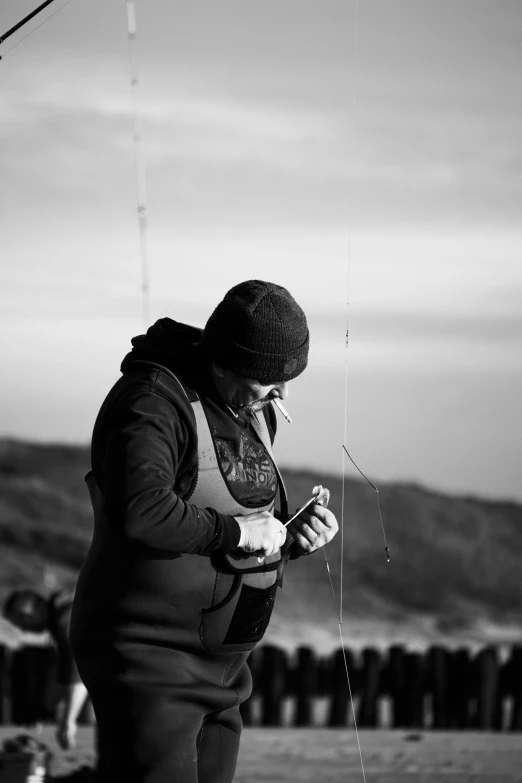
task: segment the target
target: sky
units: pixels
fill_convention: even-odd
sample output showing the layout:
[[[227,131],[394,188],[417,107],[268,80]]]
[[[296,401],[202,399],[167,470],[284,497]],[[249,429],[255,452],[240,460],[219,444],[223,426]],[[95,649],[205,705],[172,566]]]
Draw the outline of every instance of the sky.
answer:
[[[295,422],[280,421],[276,452],[282,465],[339,473],[343,468],[343,443],[372,481],[414,481],[443,491],[522,500],[522,450],[520,406],[522,392],[522,5],[516,0],[263,0],[191,0],[137,0],[137,37],[134,47],[146,180],[152,321],[165,316],[201,327],[227,290],[242,280],[256,278],[284,284],[307,312],[312,337],[308,370],[292,383],[287,407]],[[100,404],[119,373],[119,362],[143,326],[127,19],[124,0],[55,0],[58,13],[22,41],[36,21],[0,46],[0,258],[1,381],[0,434],[35,440],[87,443]],[[24,0],[3,0],[0,9],[0,35],[38,4]]]

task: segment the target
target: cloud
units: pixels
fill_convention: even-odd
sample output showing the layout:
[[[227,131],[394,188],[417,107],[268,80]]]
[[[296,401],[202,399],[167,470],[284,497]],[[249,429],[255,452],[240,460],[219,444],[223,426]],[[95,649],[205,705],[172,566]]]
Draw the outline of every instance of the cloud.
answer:
[[[103,186],[111,191],[116,180],[132,169],[133,150],[131,112],[132,104],[128,89],[110,78],[50,68],[37,82],[26,75],[4,92],[0,109],[3,114],[3,152],[1,164],[4,182],[11,182],[14,189],[30,181],[48,186],[54,199],[67,191],[77,199]],[[320,152],[339,132],[332,118],[320,112],[301,108],[283,107],[227,95],[210,94],[208,85],[186,85],[175,83],[158,94],[141,91],[139,111],[144,129],[148,175],[152,178],[159,169],[162,181],[167,180],[165,165],[170,166],[172,180],[183,181],[185,172],[197,179],[212,173],[212,167],[231,168],[233,178],[244,177],[245,170],[263,170],[267,167],[285,172],[292,168],[294,177],[306,175],[307,163],[320,159]],[[39,128],[38,145],[34,143],[34,127]],[[242,169],[236,175],[233,170],[238,166]]]
[[[356,83],[351,84],[353,7],[329,2],[330,13],[319,12],[312,3],[255,9],[230,1],[218,11],[207,8],[204,16],[176,4],[147,10],[141,19],[140,104],[143,119],[149,193],[159,221],[175,212],[182,222],[265,224],[337,225],[422,224],[471,225],[477,220],[508,225],[517,220],[522,192],[519,138],[522,133],[522,110],[499,84],[509,84],[509,49],[483,63],[477,57],[488,21],[497,29],[493,13],[474,17],[476,26],[464,39],[465,13],[454,15],[456,29],[444,32],[445,55],[439,51],[441,23],[428,8],[422,13],[399,2],[393,12],[380,2],[372,9],[361,9],[360,49]],[[95,199],[109,211],[131,191],[133,172],[129,74],[108,55],[105,40],[102,52],[57,50],[62,56],[26,60],[11,76],[1,100],[4,159],[0,173],[18,205],[24,192],[33,203],[70,210],[96,211]],[[93,5],[91,26],[102,10],[100,3]],[[82,17],[68,16],[69,33]],[[423,47],[426,53],[423,68],[411,66],[420,63]],[[468,69],[475,64],[475,78]]]

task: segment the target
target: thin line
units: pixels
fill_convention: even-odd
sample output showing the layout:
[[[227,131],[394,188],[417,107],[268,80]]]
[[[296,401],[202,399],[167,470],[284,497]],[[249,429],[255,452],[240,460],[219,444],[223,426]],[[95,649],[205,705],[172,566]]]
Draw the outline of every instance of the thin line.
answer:
[[[343,615],[343,586],[344,564],[344,514],[346,493],[345,488],[346,481],[345,456],[342,452],[342,486],[341,509],[341,545],[340,568],[340,592],[339,601],[337,600],[331,574],[330,567],[325,547],[323,551],[335,609],[338,616],[338,624],[347,681],[356,737],[364,783],[366,783],[366,779],[362,752],[348,667],[342,631]],[[351,251],[351,196],[349,192],[348,201],[347,216],[348,238],[346,293],[347,291],[346,312],[345,353],[344,423],[344,440],[347,440],[348,403],[349,335],[350,281]],[[355,15],[351,94],[352,100],[352,130],[355,125],[355,84],[359,11],[359,4],[357,0]]]
[[[386,535],[380,505],[379,495],[379,491],[376,489],[376,498],[380,521],[382,531],[385,545],[385,551],[387,558],[387,562],[391,561],[390,560],[389,548],[387,544]]]
[[[66,0],[63,5],[56,9],[41,21],[33,28],[23,36],[20,39],[4,52],[1,53],[1,57],[2,59],[37,30],[45,24],[54,16],[65,8],[73,0]]]
[[[387,543],[386,534],[381,511],[379,499],[379,490],[362,471],[355,462],[346,448],[347,447],[343,444],[342,448],[352,463],[360,474],[374,490],[376,494],[377,505],[381,527],[383,535],[384,540],[386,557],[388,562],[390,561],[390,557],[389,550]]]
[[[348,194],[347,217],[348,239],[346,285],[346,317],[345,340],[345,369],[344,392],[344,442],[347,442],[348,424],[348,390],[349,368],[349,332],[350,310],[350,284],[351,262],[351,199],[352,195],[350,190]],[[346,479],[345,460],[343,452],[342,457],[341,514],[341,544],[340,567],[340,593],[339,604],[340,620],[342,623],[343,611],[344,557],[344,545],[345,533],[344,526],[346,489],[345,485]],[[357,50],[359,26],[359,0],[356,0],[353,45],[351,91],[352,137],[352,142],[355,135],[356,101]]]
[[[330,571],[329,562],[324,548],[323,548],[330,585],[335,609],[338,616],[338,625],[342,652],[348,688],[351,707],[354,723],[356,738],[364,783],[366,783],[366,779],[363,758],[358,729],[351,684],[342,629],[342,618],[338,613],[336,596]]]
[[[345,340],[345,369],[344,392],[344,442],[347,442],[348,420],[348,386],[349,364],[349,330],[350,308],[350,283],[351,261],[351,192],[348,196],[347,216],[348,238],[346,282],[346,317]],[[341,545],[340,568],[340,618],[342,623],[343,609],[344,554],[344,537],[345,480],[345,461],[343,453],[342,460],[341,513]],[[355,86],[356,80],[357,46],[359,15],[359,1],[356,0],[353,51],[351,89],[352,119],[352,132],[355,126]]]
[[[326,564],[327,572],[330,584],[332,595],[333,600],[336,612],[339,625],[342,625],[342,619],[340,614],[340,610],[338,606],[338,603],[334,588],[330,570],[329,560],[326,553],[326,546],[323,547],[323,552]]]
[[[364,783],[366,782],[363,758],[358,729],[342,631],[343,614],[344,570],[344,515],[346,493],[345,486],[346,482],[345,459],[343,452],[342,457],[342,487],[341,510],[341,545],[340,568],[340,592],[339,603],[336,599],[327,556],[325,551],[326,565],[335,607],[339,604],[338,617],[338,624],[348,687],[356,737]],[[347,441],[348,421],[348,399],[349,343],[350,291],[351,243],[351,198],[352,194],[349,188],[348,194],[347,215],[348,241],[347,257],[346,306],[345,358],[344,410],[344,441]],[[356,0],[353,45],[352,76],[351,87],[352,117],[352,142],[354,138],[355,118],[355,104],[357,49],[359,18],[359,0]]]
[[[352,463],[355,467],[357,470],[376,492],[378,492],[377,488],[363,472],[358,466],[353,459],[347,450],[345,445],[342,446],[342,447]]]
[[[323,551],[333,599],[335,609],[338,616],[338,625],[340,637],[342,654],[344,663],[352,713],[354,722],[354,726],[361,765],[361,767],[364,783],[366,783],[366,779],[363,758],[358,729],[353,697],[345,647],[342,630],[342,619],[337,608],[337,601],[330,571],[329,562],[325,551],[326,547],[324,547]]]
[[[19,30],[56,0],[45,0],[38,6],[2,34],[0,36],[0,44],[6,40]]]
[[[345,390],[344,442],[347,442],[347,422],[348,368],[349,326],[350,282],[351,248],[351,222],[349,218],[348,223],[348,267],[347,300],[346,337]],[[356,0],[356,13],[354,39],[354,50],[352,70],[352,114],[353,118],[352,129],[355,129],[356,107],[356,95],[355,91],[357,60],[357,54],[359,19],[359,0]],[[386,559],[390,563],[390,557],[379,499],[379,490],[360,469],[349,453],[344,443],[343,450],[357,470],[376,492],[377,505],[380,522],[384,540]],[[343,452],[342,471],[342,500],[341,523],[341,544],[342,548],[341,555],[341,621],[342,619],[342,598],[344,542],[344,510],[345,488],[345,461]]]
[[[345,457],[343,452],[342,457],[341,514],[341,545],[340,568],[340,591],[339,610],[340,622],[342,622],[343,612],[343,582],[344,560],[344,521],[346,473],[345,464]],[[344,439],[347,440],[347,423],[348,379],[348,342],[346,342],[345,357],[345,379],[344,418]],[[347,326],[346,335],[348,335],[348,301],[347,304]]]
[[[360,741],[355,710],[350,679],[348,666],[343,636],[341,623],[339,623],[339,631],[342,651],[345,668],[348,687],[353,718],[357,744],[360,757],[361,767],[364,783],[366,783],[366,779],[361,746]]]

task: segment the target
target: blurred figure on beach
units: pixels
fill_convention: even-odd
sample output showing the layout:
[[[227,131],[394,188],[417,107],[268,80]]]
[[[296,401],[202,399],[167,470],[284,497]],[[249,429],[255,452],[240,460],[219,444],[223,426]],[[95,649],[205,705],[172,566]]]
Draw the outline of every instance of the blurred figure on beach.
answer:
[[[88,698],[88,693],[80,678],[69,640],[70,620],[75,588],[67,587],[60,588],[52,575],[45,575],[44,580],[45,587],[52,590],[47,599],[34,590],[16,590],[9,595],[3,607],[4,617],[23,632],[35,634],[49,633],[57,651],[56,682],[57,725],[56,737],[61,749],[68,750],[74,747],[78,724],[78,719]]]
[[[320,550],[338,531],[337,521],[312,488],[313,502],[292,521],[283,482],[271,450],[277,427],[275,404],[289,421],[281,402],[289,394],[289,383],[306,369],[310,336],[304,312],[285,287],[251,279],[232,288],[214,310],[203,330],[164,317],[131,342],[133,347],[121,364],[122,375],[103,402],[94,427],[91,451],[92,471],[86,476],[94,511],[94,536],[79,578],[71,623],[71,639],[80,674],[89,691],[98,722],[100,762],[104,782],[122,780],[131,783],[228,783],[234,778],[242,724],[239,705],[251,694],[252,681],[246,658],[265,633],[287,561]]]

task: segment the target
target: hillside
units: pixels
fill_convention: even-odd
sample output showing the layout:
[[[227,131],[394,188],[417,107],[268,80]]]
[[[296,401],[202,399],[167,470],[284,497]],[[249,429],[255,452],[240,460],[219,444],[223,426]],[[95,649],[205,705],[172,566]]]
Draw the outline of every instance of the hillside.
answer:
[[[383,644],[400,641],[423,646],[432,642],[469,643],[522,639],[522,590],[520,579],[522,560],[522,506],[514,503],[490,502],[473,498],[448,496],[414,485],[380,484],[380,500],[392,561],[387,565],[374,492],[366,483],[348,478],[345,482],[343,624],[345,643],[356,646],[364,643]],[[88,448],[38,444],[0,440],[0,602],[12,588],[31,586],[41,591],[44,568],[54,571],[61,582],[73,580],[88,546],[92,527],[91,508],[83,478],[89,464]],[[289,647],[308,641],[323,651],[339,645],[337,620],[323,555],[319,554],[290,563],[267,638]],[[299,506],[309,495],[314,484],[321,483],[332,490],[331,507],[340,520],[342,481],[337,477],[283,470],[292,508]],[[334,585],[339,592],[340,536],[327,548]]]

